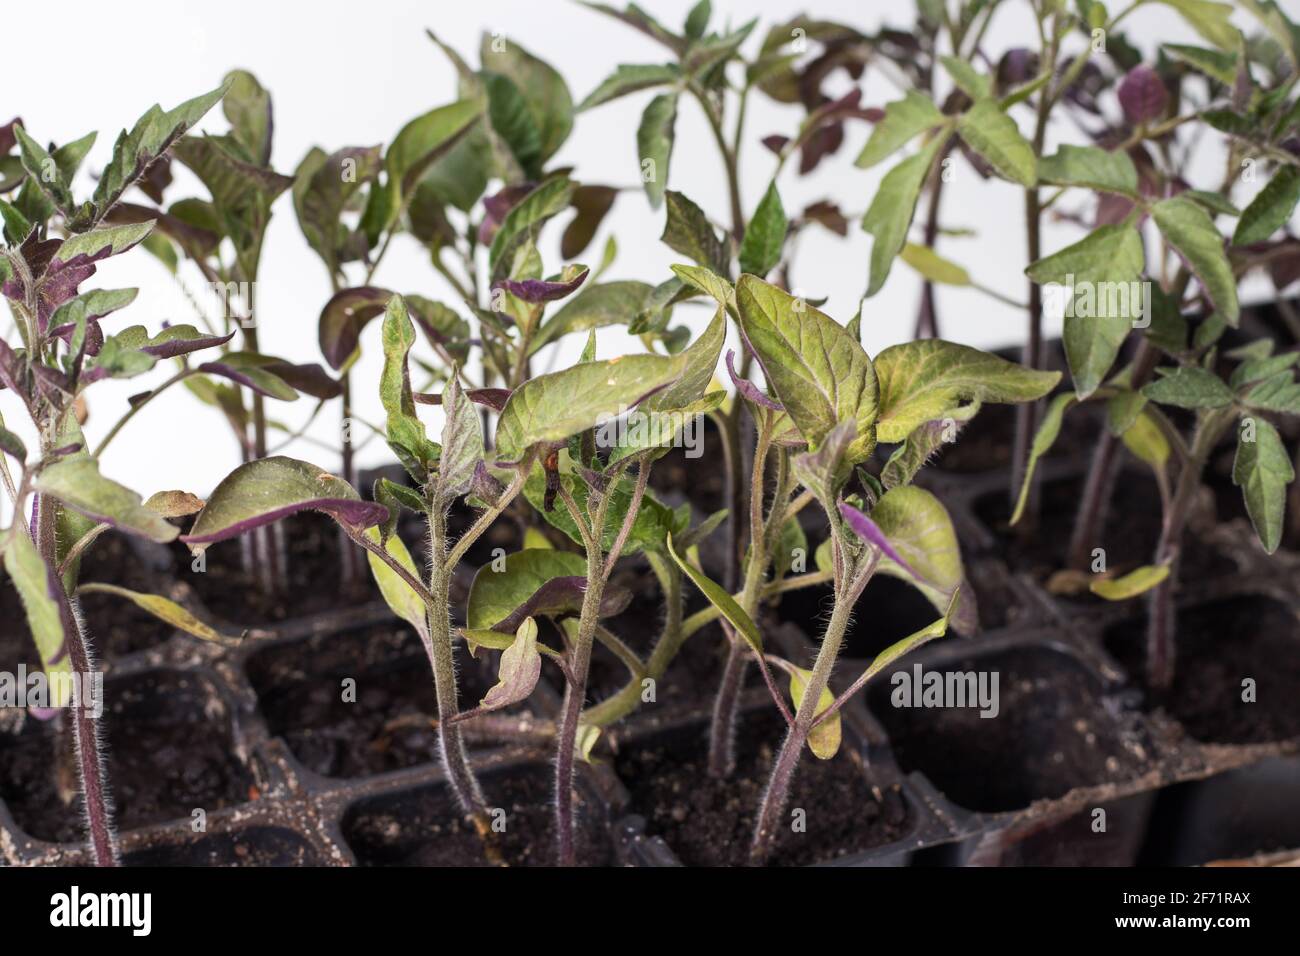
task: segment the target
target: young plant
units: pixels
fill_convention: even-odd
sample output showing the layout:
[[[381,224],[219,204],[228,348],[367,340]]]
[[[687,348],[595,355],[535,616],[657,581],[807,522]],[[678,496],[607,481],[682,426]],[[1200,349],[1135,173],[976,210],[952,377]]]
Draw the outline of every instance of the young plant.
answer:
[[[1152,562],[1120,579],[1092,581],[1092,591],[1115,601],[1151,591],[1147,644],[1148,685],[1167,690],[1174,677],[1172,593],[1178,587],[1178,560],[1187,523],[1207,460],[1236,421],[1239,433],[1233,480],[1242,487],[1248,512],[1266,552],[1273,553],[1280,540],[1287,489],[1295,473],[1272,419],[1300,413],[1291,373],[1295,352],[1274,355],[1275,342],[1259,337],[1223,350],[1219,343],[1239,322],[1238,281],[1249,270],[1284,261],[1287,238],[1274,239],[1292,217],[1300,192],[1300,163],[1293,148],[1300,104],[1293,96],[1298,31],[1279,11],[1254,8],[1273,29],[1275,49],[1251,43],[1227,24],[1205,35],[1222,49],[1165,45],[1179,69],[1132,65],[1117,87],[1123,117],[1097,135],[1103,146],[1067,147],[1039,162],[1039,179],[1065,190],[1081,188],[1098,192],[1098,226],[1079,242],[1030,264],[1027,275],[1063,300],[1065,352],[1075,390],[1054,399],[1034,440],[1014,522],[1026,515],[1034,463],[1052,446],[1068,408],[1086,401],[1107,402],[1107,424],[1093,456],[1066,560],[1080,574],[1091,560],[1113,487],[1118,442],[1153,469],[1165,511]],[[1228,133],[1225,177],[1214,191],[1193,189],[1183,178],[1191,148],[1179,149],[1187,133],[1195,143],[1206,126]],[[1240,212],[1231,200],[1241,179],[1253,179],[1258,163],[1273,166],[1272,178]],[[1159,255],[1147,258],[1140,229],[1149,219],[1159,236]],[[1185,433],[1159,406],[1183,408],[1196,417]],[[1137,340],[1131,362],[1114,369],[1131,335]],[[1238,219],[1231,237],[1220,234],[1217,217]],[[1201,318],[1187,318],[1199,300]]]
[[[119,202],[108,215],[108,221],[157,223],[146,247],[174,274],[184,260],[196,267],[208,288],[207,302],[193,299],[198,320],[213,335],[224,335],[227,343],[238,334],[240,347],[223,346],[221,354],[195,368],[186,368],[134,402],[132,415],[177,383],[225,415],[246,461],[268,456],[270,430],[281,426],[266,414],[266,399],[292,403],[305,393],[321,402],[339,395],[342,387],[316,364],[298,364],[262,353],[259,346],[259,314],[256,301],[263,245],[274,201],[294,183],[270,167],[273,123],[271,97],[251,73],[236,69],[225,78],[223,110],[231,129],[225,134],[181,137],[168,155],[154,160],[135,183],[148,202]],[[250,578],[269,593],[280,592],[288,576],[284,541],[267,528],[251,538],[243,559]],[[172,177],[170,166],[173,157],[196,176],[208,192],[208,199],[184,198],[163,205]],[[204,305],[216,303],[217,316],[209,315]],[[105,446],[117,435],[115,430],[105,438]]]
[[[12,508],[12,524],[0,534],[4,566],[21,599],[55,707],[71,706],[68,727],[73,739],[93,861],[100,866],[116,863],[116,846],[107,778],[92,691],[98,684],[93,643],[77,607],[81,558],[98,537],[110,528],[165,544],[180,533],[168,520],[195,512],[202,503],[184,492],[160,492],[148,500],[101,473],[98,457],[121,423],[93,450],[82,431],[89,387],[102,380],[134,378],[151,370],[160,359],[176,358],[187,370],[185,355],[225,344],[231,336],[209,335],[189,325],[170,326],[152,337],[138,324],[107,335],[102,324],[134,300],[137,289],[81,291],[102,261],[150,240],[154,221],[112,224],[125,191],[147,179],[181,137],[228,92],[225,86],[166,111],[154,105],[129,131],[123,131],[91,197],[78,202],[70,185],[95,136],[46,149],[15,121],[2,138],[17,146],[19,175],[5,183],[9,199],[0,199],[5,245],[0,254],[0,286],[14,316],[16,338],[0,342],[0,382],[27,415],[39,441],[31,456],[20,438],[0,423],[0,474]],[[196,635],[220,640],[220,635],[166,598],[104,585],[81,586],[120,596]],[[18,466],[16,479],[7,459]]]

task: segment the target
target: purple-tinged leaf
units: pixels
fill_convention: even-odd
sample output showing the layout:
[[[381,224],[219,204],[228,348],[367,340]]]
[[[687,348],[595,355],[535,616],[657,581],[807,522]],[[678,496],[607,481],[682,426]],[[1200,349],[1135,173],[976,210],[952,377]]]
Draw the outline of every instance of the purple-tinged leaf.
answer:
[[[526,182],[505,187],[494,195],[485,197],[483,201],[485,215],[478,232],[478,241],[481,246],[490,247],[497,232],[512,208],[536,188],[536,182]]]
[[[286,383],[284,379],[266,369],[269,363],[262,362],[252,363],[244,362],[242,353],[231,353],[221,361],[207,362],[198,366],[198,371],[226,378],[265,396],[284,401],[295,401],[298,397],[297,392]]]
[[[1134,126],[1148,124],[1162,117],[1167,109],[1169,94],[1163,82],[1155,70],[1145,65],[1139,65],[1128,72],[1121,83],[1118,92],[1118,97],[1126,119]]]
[[[586,585],[586,560],[579,554],[549,549],[527,549],[507,556],[504,570],[498,571],[488,564],[479,570],[471,587],[466,615],[467,627],[472,630],[493,630],[513,634],[528,617],[576,614],[581,611]],[[624,587],[612,586],[606,588],[600,607],[600,616],[607,617],[621,613],[630,602],[631,594]]]
[[[566,267],[565,271],[559,276],[546,279],[526,279],[522,280],[502,279],[493,285],[494,289],[501,288],[520,300],[533,304],[554,301],[568,296],[580,287],[589,274],[588,267],[579,265]]]
[[[756,386],[739,375],[734,365],[735,351],[729,348],[726,358],[726,365],[729,376],[733,384],[741,396],[752,403],[776,411],[784,411],[783,406],[766,395]]]
[[[864,541],[881,551],[885,556],[911,574],[916,575],[901,554],[897,551],[877,524],[865,513],[846,503],[840,503],[839,511],[853,532]]]
[[[332,368],[340,370],[356,349],[362,329],[372,319],[382,314],[388,302],[395,293],[381,288],[365,286],[341,290],[326,303],[319,317],[318,336],[321,353]]]
[[[510,389],[504,388],[475,388],[465,390],[465,393],[472,402],[491,408],[498,412],[503,410],[512,393]],[[436,406],[443,404],[443,395],[439,393],[414,393],[413,397],[416,404],[432,405]]]
[[[378,503],[363,501],[347,482],[309,463],[282,456],[276,456],[247,463],[235,469],[214,490],[189,533],[180,537],[197,554],[213,543],[236,537],[304,510],[316,510],[327,514],[347,529],[358,532],[382,523],[390,516],[388,508]]]
[[[342,383],[335,379],[317,363],[308,363],[296,364],[283,361],[274,361],[263,366],[264,370],[282,380],[297,392],[322,400],[337,398],[343,393]]]
[[[537,648],[537,624],[530,616],[522,622],[517,630],[514,642],[502,652],[499,664],[498,682],[490,688],[480,703],[480,709],[487,711],[500,709],[521,702],[531,695],[541,675],[541,656]]]
[[[483,461],[479,461],[475,467],[472,479],[470,496],[488,507],[494,506],[500,499],[506,490],[504,485],[490,473]]]

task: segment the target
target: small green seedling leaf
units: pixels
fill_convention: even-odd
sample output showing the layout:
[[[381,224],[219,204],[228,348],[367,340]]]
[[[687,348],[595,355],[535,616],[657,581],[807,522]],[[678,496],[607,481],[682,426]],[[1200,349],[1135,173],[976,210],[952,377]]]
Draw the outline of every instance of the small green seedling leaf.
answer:
[[[1094,594],[1108,601],[1124,601],[1140,595],[1152,589],[1168,578],[1170,571],[1169,565],[1147,565],[1139,568],[1119,578],[1092,580],[1089,584],[1089,590]]]

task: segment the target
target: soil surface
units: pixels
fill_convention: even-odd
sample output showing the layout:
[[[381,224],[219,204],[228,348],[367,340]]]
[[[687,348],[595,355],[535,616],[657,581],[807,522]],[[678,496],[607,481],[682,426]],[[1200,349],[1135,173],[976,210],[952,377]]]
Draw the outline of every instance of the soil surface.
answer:
[[[954,802],[971,810],[994,812],[1022,809],[1036,800],[1060,797],[1073,788],[1126,779],[1140,772],[1143,760],[1126,745],[1120,728],[1101,699],[1094,679],[1074,660],[1056,651],[1034,647],[963,660],[937,669],[942,673],[975,671],[998,675],[998,716],[982,719],[979,707],[903,707],[892,704],[893,693],[907,689],[892,680],[897,672],[913,673],[911,664],[893,670],[872,685],[868,700],[871,708],[889,732],[896,760],[905,772],[920,771]]]
[[[153,671],[107,681],[104,687],[107,765],[118,826],[123,829],[174,820],[188,830],[192,811],[198,807],[208,812],[256,798],[252,775],[236,758],[224,705],[204,678],[172,671]],[[58,720],[43,722],[28,717],[20,733],[0,736],[0,793],[21,828],[35,838],[59,842],[77,842],[83,837],[81,798],[73,795],[78,786],[69,733],[60,733]]]
[[[631,793],[631,810],[647,819],[647,834],[661,836],[685,864],[699,866],[745,865],[755,819],[784,730],[780,713],[766,708],[743,715],[736,743],[736,769],[731,779],[716,782],[707,775],[707,728],[702,724],[665,732],[627,747],[617,757],[614,768]],[[806,833],[784,832],[770,862],[774,865],[808,865],[867,850],[905,837],[913,825],[913,816],[900,790],[894,787],[874,788],[847,742],[830,762],[818,760],[807,754],[801,759],[791,790],[790,808],[806,810]]]
[[[123,864],[129,866],[166,866],[240,867],[281,866],[316,866],[324,864],[320,855],[301,835],[282,827],[258,826],[244,828],[228,833],[204,835],[189,843],[165,844],[138,849],[124,855]]]
[[[268,648],[249,659],[248,673],[271,733],[282,738],[307,769],[329,777],[361,777],[438,760],[438,737],[433,721],[438,709],[430,662],[418,637],[410,627],[395,622],[353,632],[319,635]],[[475,660],[460,643],[457,647],[458,692],[461,709],[472,708],[495,682],[496,653],[483,653]],[[532,713],[530,702],[500,712],[524,717]],[[355,680],[355,700],[345,700],[345,680]],[[468,739],[473,743],[472,722],[465,725]]]
[[[449,791],[440,785],[384,795],[360,802],[348,810],[343,821],[343,833],[362,866],[489,866],[481,839],[463,819]],[[505,863],[511,866],[551,866],[555,858],[553,807],[553,769],[544,763],[487,773],[480,777],[488,803],[504,811],[504,831],[497,834],[499,852]],[[611,865],[613,856],[606,822],[600,805],[587,799],[582,786],[575,788],[575,832],[579,865]]]
[[[1148,704],[1166,709],[1183,724],[1191,736],[1203,742],[1237,744],[1279,741],[1300,737],[1300,618],[1285,605],[1266,597],[1240,596],[1185,608],[1179,613],[1175,640],[1175,681],[1169,692],[1153,696]],[[1106,635],[1106,645],[1134,678],[1135,684],[1142,681],[1145,653],[1145,618],[1137,618],[1112,628]],[[1255,680],[1256,701],[1243,701],[1243,680]]]

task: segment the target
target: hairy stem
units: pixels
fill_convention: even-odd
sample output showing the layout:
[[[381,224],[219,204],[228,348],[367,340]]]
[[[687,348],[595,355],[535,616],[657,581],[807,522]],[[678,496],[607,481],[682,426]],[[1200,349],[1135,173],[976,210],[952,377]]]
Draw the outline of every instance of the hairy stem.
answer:
[[[794,719],[778,754],[769,783],[760,807],[750,850],[750,862],[759,865],[765,863],[773,848],[789,796],[789,791],[799,759],[816,715],[816,707],[828,682],[846,632],[853,605],[852,595],[841,591],[837,596],[833,611],[824,633],[814,666]]]
[[[461,729],[454,719],[459,711],[454,665],[448,593],[449,577],[442,560],[446,547],[446,510],[438,504],[428,511],[430,534],[430,570],[428,591],[431,597],[426,616],[429,635],[428,652],[433,670],[439,722],[438,731],[444,766],[448,781],[459,804],[480,834],[486,839],[490,831],[489,810],[479,784],[470,766]]]
[[[737,636],[729,634],[730,646],[712,713],[707,763],[709,775],[715,779],[724,779],[730,775],[734,764],[733,746],[740,699],[749,653],[747,645]],[[739,602],[743,610],[752,618],[756,611],[768,561],[765,544],[766,538],[762,512],[766,460],[770,442],[770,427],[760,427],[757,447],[754,454],[750,479],[750,551],[745,570],[745,579]],[[784,508],[785,502],[781,500],[772,506]],[[737,411],[743,406],[743,402],[736,402]]]
[[[92,716],[93,702],[81,698],[88,681],[94,680],[95,668],[88,640],[56,569],[56,518],[59,505],[50,498],[38,501],[36,543],[47,569],[49,589],[57,603],[65,644],[74,678],[71,723],[87,821],[89,840],[96,866],[114,866],[118,863],[108,783],[96,719]]]

